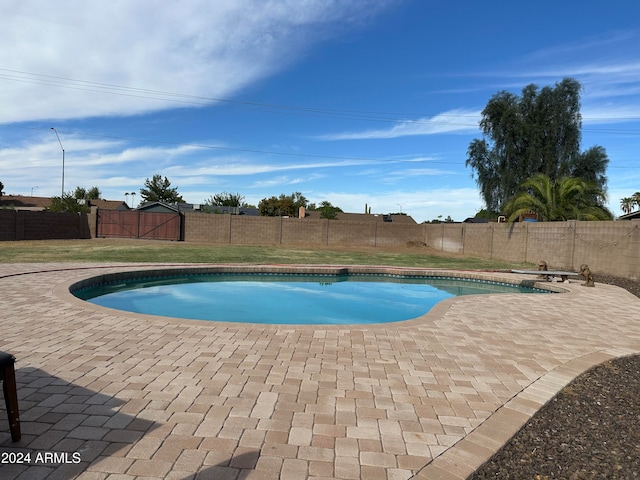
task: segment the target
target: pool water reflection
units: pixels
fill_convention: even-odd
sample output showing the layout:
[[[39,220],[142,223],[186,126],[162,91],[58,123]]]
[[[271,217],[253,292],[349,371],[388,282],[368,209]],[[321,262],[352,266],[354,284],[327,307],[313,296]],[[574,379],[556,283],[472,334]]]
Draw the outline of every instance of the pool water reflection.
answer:
[[[139,313],[201,320],[277,324],[365,324],[404,321],[423,315],[439,302],[452,296],[493,293],[549,293],[543,290],[501,283],[468,280],[459,278],[424,277],[372,274],[331,275],[327,274],[256,274],[235,273],[146,278],[103,284],[74,291],[75,296],[105,307]]]

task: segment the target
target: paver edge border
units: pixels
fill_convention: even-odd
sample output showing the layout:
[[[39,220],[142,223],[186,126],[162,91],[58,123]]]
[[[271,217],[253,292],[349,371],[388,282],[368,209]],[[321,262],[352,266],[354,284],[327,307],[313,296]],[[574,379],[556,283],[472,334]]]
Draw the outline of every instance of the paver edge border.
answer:
[[[436,457],[419,471],[411,480],[465,480],[492,457],[545,405],[550,401],[566,386],[579,376],[592,368],[610,360],[640,354],[640,351],[625,349],[606,349],[586,354],[570,360],[548,372],[527,386],[499,408],[481,424],[459,441]]]

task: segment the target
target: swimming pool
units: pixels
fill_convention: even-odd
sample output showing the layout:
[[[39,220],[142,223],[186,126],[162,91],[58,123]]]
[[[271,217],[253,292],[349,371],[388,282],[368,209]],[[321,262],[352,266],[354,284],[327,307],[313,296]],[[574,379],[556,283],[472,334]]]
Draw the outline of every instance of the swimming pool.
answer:
[[[166,271],[103,278],[70,288],[74,296],[101,306],[138,313],[200,320],[272,324],[308,324],[327,325],[366,324],[396,322],[415,318],[428,312],[439,302],[454,296],[493,293],[548,293],[547,290],[501,282],[451,277],[392,274],[378,271],[359,273],[343,272],[325,273],[235,272],[174,272]]]

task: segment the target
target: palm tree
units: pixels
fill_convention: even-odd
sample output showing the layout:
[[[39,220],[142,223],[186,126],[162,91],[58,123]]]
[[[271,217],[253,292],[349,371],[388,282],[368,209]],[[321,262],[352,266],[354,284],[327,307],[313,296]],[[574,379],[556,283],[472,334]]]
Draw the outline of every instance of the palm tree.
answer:
[[[631,197],[631,198],[633,201],[632,209],[635,207],[639,207],[640,209],[640,192],[635,192]]]
[[[597,185],[574,177],[563,177],[553,181],[546,175],[540,173],[531,177],[521,184],[521,192],[510,199],[505,206],[505,214],[509,216],[509,221],[513,221],[524,214],[532,211],[538,213],[538,219],[542,221],[587,220],[611,220],[613,216],[604,205],[605,194]]]
[[[627,214],[631,213],[634,209],[636,204],[636,202],[633,197],[625,197],[620,200],[620,207],[622,211],[626,214]]]

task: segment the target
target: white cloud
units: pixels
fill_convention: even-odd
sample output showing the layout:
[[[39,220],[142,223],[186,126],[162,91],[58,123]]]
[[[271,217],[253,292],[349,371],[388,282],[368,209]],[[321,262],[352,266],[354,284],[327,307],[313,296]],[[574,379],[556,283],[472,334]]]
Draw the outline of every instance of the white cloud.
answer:
[[[178,3],[170,2],[115,0],[108,2],[23,0],[5,9],[0,17],[0,67],[0,105],[0,123],[45,119],[63,119],[110,115],[129,115],[179,106],[211,103],[210,97],[227,98],[255,81],[283,69],[316,43],[370,18],[392,1],[346,1],[308,0],[304,2],[289,0],[194,0]]]
[[[636,122],[640,120],[640,105],[636,106],[632,104],[606,104],[604,105],[590,105],[582,109],[582,113],[583,125],[612,124],[616,124],[628,122]]]
[[[476,133],[481,116],[479,111],[459,109],[454,109],[434,116],[429,118],[423,118],[416,120],[404,120],[396,122],[391,128],[353,132],[347,132],[334,134],[330,134],[319,137],[322,140],[350,140],[373,139],[386,139],[409,136],[443,134],[452,133]]]
[[[289,156],[282,157],[252,152],[230,152],[228,146],[219,151],[196,145],[173,145],[133,146],[123,140],[96,138],[87,138],[60,131],[61,141],[66,151],[65,164],[65,191],[71,191],[77,186],[89,187],[95,185],[99,186],[106,197],[119,198],[122,192],[136,186],[141,187],[145,179],[157,173],[168,177],[173,184],[181,187],[201,186],[218,187],[227,183],[226,179],[235,177],[249,188],[255,189],[312,182],[335,175],[337,171],[354,167],[378,166],[385,167],[395,164],[417,165],[417,162],[424,162],[425,158],[391,159],[367,159],[297,158],[292,161]],[[6,192],[27,195],[34,186],[38,186],[37,194],[44,196],[59,195],[61,188],[61,149],[53,133],[32,137],[20,145],[0,149],[0,170]]]
[[[640,35],[640,31],[636,30],[613,30],[575,41],[538,50],[529,54],[524,59],[529,62],[536,61],[547,63],[556,60],[560,57],[565,58],[577,58],[583,55],[593,58],[595,54],[607,58],[615,57],[616,52],[634,51],[633,45],[636,45]]]

